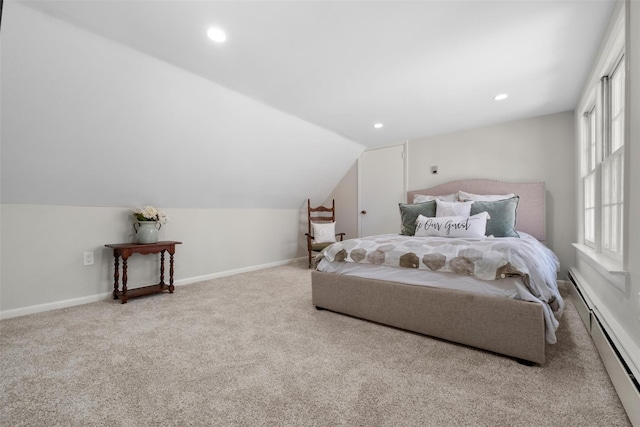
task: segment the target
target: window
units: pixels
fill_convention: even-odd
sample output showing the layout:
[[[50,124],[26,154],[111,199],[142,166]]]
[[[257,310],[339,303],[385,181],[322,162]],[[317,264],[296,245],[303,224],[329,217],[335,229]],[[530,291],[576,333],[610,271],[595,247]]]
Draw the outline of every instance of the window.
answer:
[[[624,55],[616,63],[611,72],[600,80],[596,100],[584,114],[581,167],[583,188],[583,236],[585,244],[621,263],[623,252],[623,186],[624,168],[625,62]]]
[[[585,114],[585,142],[584,144],[585,150],[583,154],[583,173],[584,205],[584,240],[587,245],[595,247],[595,238],[596,188],[596,125],[596,110],[594,105],[589,112]]]

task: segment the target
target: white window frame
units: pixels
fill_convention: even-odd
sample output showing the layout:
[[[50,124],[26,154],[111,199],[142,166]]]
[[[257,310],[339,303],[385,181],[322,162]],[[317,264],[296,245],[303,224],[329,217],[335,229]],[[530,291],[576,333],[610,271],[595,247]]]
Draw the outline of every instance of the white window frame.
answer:
[[[596,235],[598,228],[596,226],[599,222],[597,217],[599,213],[596,186],[600,180],[598,175],[597,146],[598,148],[597,133],[597,115],[595,102],[593,103],[584,115],[584,121],[582,137],[582,145],[583,145],[581,162],[583,197],[583,226],[582,233],[584,244],[595,249],[597,240]]]
[[[624,90],[616,92],[613,86],[615,81],[620,82],[620,78],[624,79],[625,54],[623,50],[619,55],[608,73],[601,79],[601,114],[602,126],[599,135],[601,139],[599,146],[600,151],[599,174],[598,181],[600,188],[597,207],[600,211],[598,220],[599,228],[599,233],[596,233],[596,250],[618,263],[623,264],[624,240],[623,226],[624,218],[624,168],[625,132],[624,126],[625,100]],[[616,119],[619,123],[617,145],[614,140]],[[620,101],[620,96],[622,96],[618,111],[614,111],[614,101]],[[622,79],[623,88],[625,82]]]
[[[579,262],[584,262],[595,270],[611,285],[629,297],[630,285],[628,266],[628,243],[624,237],[628,226],[629,206],[624,204],[623,198],[628,197],[628,186],[629,172],[623,163],[628,162],[629,138],[628,130],[629,110],[629,77],[627,69],[624,83],[625,89],[624,110],[620,116],[623,120],[618,129],[623,129],[624,139],[622,146],[615,150],[608,147],[611,124],[606,116],[609,96],[608,76],[612,76],[625,56],[625,21],[624,8],[619,8],[609,36],[601,48],[602,55],[599,56],[591,71],[576,110],[576,133],[577,137],[576,154],[579,167],[576,170],[576,182],[578,189],[578,208],[576,217],[578,240],[573,246],[578,250]],[[620,236],[617,246],[612,250],[602,245],[603,221],[608,221],[603,216],[603,202],[609,207],[610,199],[603,196],[602,181],[608,179],[602,175],[610,172],[612,163],[621,163],[622,167],[614,166],[617,170],[616,179],[622,186],[614,203],[622,214],[615,224],[615,233]],[[592,127],[588,126],[589,117],[595,106],[596,132],[595,169],[591,160],[594,156],[593,151],[587,144]],[[593,217],[595,231],[585,239],[589,204],[595,204]],[[595,181],[595,194],[589,200],[586,186],[592,185]],[[623,64],[628,67],[627,59]]]
[[[628,296],[630,291],[628,264],[628,244],[625,232],[628,228],[628,208],[623,199],[627,197],[629,173],[624,163],[628,162],[629,136],[628,131],[629,109],[629,98],[624,99],[624,122],[618,129],[624,129],[624,141],[619,151],[609,149],[604,138],[608,138],[607,117],[601,117],[608,112],[602,107],[606,105],[608,93],[605,76],[612,76],[622,59],[626,58],[625,51],[625,21],[624,8],[619,8],[609,36],[601,48],[602,54],[594,65],[582,94],[580,101],[576,107],[577,157],[576,181],[578,190],[577,230],[578,234],[578,242],[573,245],[578,251],[579,258],[597,271],[609,283]],[[615,225],[616,234],[620,236],[619,245],[614,252],[602,246],[603,216],[602,202],[609,203],[609,199],[602,197],[603,167],[606,174],[610,168],[608,163],[618,162],[622,164],[616,176],[622,187],[619,192],[620,198],[619,208],[622,213],[620,220]],[[586,163],[592,153],[586,145],[586,140],[589,136],[588,117],[594,107],[598,118],[596,122],[597,141],[596,156],[597,163],[593,178],[586,178],[589,171]],[[587,204],[595,201],[596,208],[593,217],[596,225],[592,240],[585,237],[585,229],[588,225],[585,220]],[[585,182],[589,186],[589,179],[595,181],[595,197],[588,201],[585,195]],[[625,97],[629,92],[629,80],[628,69],[625,69]],[[626,59],[625,66],[629,67]]]

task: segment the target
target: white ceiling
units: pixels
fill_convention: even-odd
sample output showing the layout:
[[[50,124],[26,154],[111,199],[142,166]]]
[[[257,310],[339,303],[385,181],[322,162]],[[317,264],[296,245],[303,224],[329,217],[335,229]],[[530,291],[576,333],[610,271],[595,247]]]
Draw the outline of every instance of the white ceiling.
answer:
[[[576,103],[615,2],[611,1],[251,1],[84,0],[86,1],[26,1],[32,7],[129,46],[369,147],[573,109]],[[216,45],[205,36],[210,26],[224,27],[228,37],[224,44]],[[503,102],[492,101],[493,95],[505,92],[511,96]],[[373,129],[375,122],[385,123],[383,129]]]

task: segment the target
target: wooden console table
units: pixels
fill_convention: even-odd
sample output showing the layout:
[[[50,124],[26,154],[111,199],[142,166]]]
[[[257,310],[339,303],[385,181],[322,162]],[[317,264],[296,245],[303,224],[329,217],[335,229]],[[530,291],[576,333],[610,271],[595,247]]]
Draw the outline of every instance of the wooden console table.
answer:
[[[114,283],[113,298],[121,300],[122,304],[125,304],[129,298],[162,292],[167,290],[172,294],[174,290],[173,280],[174,272],[174,261],[175,245],[183,243],[175,241],[161,241],[156,243],[148,244],[125,243],[119,244],[107,244],[106,247],[113,249],[115,270],[114,277]],[[143,255],[160,253],[161,257],[160,266],[160,281],[158,284],[127,290],[127,259],[134,253],[138,253]],[[169,284],[164,284],[164,254],[166,250],[170,255]],[[119,290],[119,259],[122,258],[122,290]]]

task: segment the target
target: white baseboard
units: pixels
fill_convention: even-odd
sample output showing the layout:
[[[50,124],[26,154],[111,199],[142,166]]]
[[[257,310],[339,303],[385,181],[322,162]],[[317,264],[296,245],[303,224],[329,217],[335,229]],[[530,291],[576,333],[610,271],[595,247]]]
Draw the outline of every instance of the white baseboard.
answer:
[[[111,299],[113,294],[111,290],[110,292],[88,296],[35,305],[15,309],[0,311],[0,320],[32,314],[79,305]],[[292,264],[305,261],[306,257],[300,257],[292,259],[242,268],[182,279],[174,281],[174,286],[180,286],[223,277],[280,266]]]
[[[630,378],[629,374],[616,352],[617,348],[612,345],[600,323],[596,320],[593,324],[591,330],[591,335],[594,343],[600,355],[604,365],[632,424],[635,426],[640,425],[640,392],[634,383]]]
[[[640,376],[640,349],[617,322],[613,316],[606,310],[595,295],[590,295],[589,291],[583,286],[585,279],[575,270],[571,268],[570,273],[576,282],[578,292],[573,292],[572,297],[578,302],[576,306],[589,332],[612,382],[625,409],[629,418],[634,426],[640,426],[640,390],[637,385],[637,380]],[[585,315],[582,311],[589,311]],[[585,317],[590,316],[590,321]]]
[[[0,319],[5,319],[32,314],[84,304],[100,301],[112,298],[113,293],[111,292],[70,299],[35,305],[15,309],[0,311]]]

